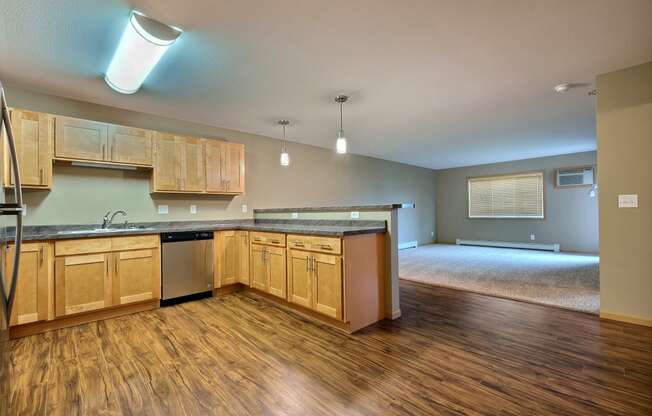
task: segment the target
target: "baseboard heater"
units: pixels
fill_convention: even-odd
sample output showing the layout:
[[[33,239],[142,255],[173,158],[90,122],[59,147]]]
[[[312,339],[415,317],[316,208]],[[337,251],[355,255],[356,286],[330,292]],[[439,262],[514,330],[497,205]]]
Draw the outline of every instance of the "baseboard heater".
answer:
[[[398,245],[398,249],[401,250],[411,248],[415,248],[418,246],[418,242],[416,241],[407,241],[409,242],[399,243]]]
[[[560,250],[560,245],[555,243],[551,244],[530,243],[514,242],[489,241],[456,239],[456,244],[459,245],[480,246],[489,247],[512,248],[522,249],[539,250],[559,252]]]

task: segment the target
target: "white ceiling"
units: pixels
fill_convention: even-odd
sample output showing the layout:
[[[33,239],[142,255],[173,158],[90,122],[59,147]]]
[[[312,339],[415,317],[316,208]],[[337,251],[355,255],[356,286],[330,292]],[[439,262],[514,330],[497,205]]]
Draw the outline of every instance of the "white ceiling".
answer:
[[[279,118],[288,118],[297,123],[288,130],[289,140],[333,149],[338,128],[339,108],[331,100],[338,92],[352,95],[344,110],[344,127],[352,152],[431,168],[442,168],[527,158],[595,149],[594,98],[587,95],[591,86],[556,95],[551,87],[563,81],[594,83],[595,75],[652,60],[652,0],[401,0],[237,0],[135,0],[131,2],[116,0],[1,0],[0,5],[0,79],[45,92],[113,106],[270,136],[280,137]],[[102,79],[132,8],[184,29],[184,34],[163,58],[139,93],[124,97],[107,88]]]

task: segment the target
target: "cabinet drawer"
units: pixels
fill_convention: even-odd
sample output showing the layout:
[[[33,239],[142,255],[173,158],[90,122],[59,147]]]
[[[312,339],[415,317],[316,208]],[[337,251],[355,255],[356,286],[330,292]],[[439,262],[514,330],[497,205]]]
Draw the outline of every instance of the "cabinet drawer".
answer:
[[[111,239],[112,241],[112,250],[114,251],[131,250],[138,249],[155,248],[159,246],[159,235],[141,235],[139,236],[115,237]]]
[[[111,252],[111,238],[84,238],[86,239],[55,241],[55,256],[60,256],[82,254],[92,253]]]
[[[334,254],[341,254],[341,241],[339,238],[301,235],[287,235],[287,241],[288,247],[297,249]]]
[[[251,232],[250,234],[251,242],[253,243],[270,245],[282,247],[285,247],[285,234],[280,233],[258,232]]]

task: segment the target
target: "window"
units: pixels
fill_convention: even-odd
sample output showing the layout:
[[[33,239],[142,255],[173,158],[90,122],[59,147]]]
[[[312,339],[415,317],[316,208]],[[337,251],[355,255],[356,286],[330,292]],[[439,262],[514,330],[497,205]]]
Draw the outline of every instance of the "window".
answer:
[[[469,218],[527,218],[544,219],[543,171],[527,173],[486,177],[474,177],[468,179]]]

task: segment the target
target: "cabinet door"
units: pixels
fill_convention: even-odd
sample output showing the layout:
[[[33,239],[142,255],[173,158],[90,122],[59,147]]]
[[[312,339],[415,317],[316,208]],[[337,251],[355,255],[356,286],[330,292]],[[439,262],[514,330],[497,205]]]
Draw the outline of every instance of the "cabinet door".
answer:
[[[216,234],[216,272],[216,278],[214,283],[215,287],[220,287],[236,283],[238,282],[239,250],[239,246],[236,231],[222,231],[214,234]]]
[[[148,130],[127,127],[115,125],[109,125],[108,130],[109,156],[109,160],[113,162],[139,165],[148,166],[152,166],[152,132]]]
[[[51,184],[52,172],[52,149],[54,142],[54,119],[52,115],[21,110],[11,110],[11,118],[22,185],[28,187],[50,188]],[[5,150],[5,185],[13,186],[13,176],[10,171],[9,152]]]
[[[244,145],[235,143],[226,143],[225,148],[225,156],[224,179],[226,183],[226,191],[230,193],[243,193],[245,190],[245,156]]]
[[[56,117],[55,122],[56,126],[55,145],[55,157],[61,158],[103,161],[108,158],[107,151],[107,140],[108,128],[107,124],[96,122],[65,117]]]
[[[237,231],[236,233],[238,245],[238,282],[249,285],[250,281],[249,264],[249,235],[248,231]]]
[[[206,139],[205,142],[205,158],[206,180],[206,192],[226,192],[226,183],[224,177],[225,143],[216,140]]]
[[[201,192],[205,191],[206,185],[206,179],[204,165],[204,149],[202,139],[187,137],[184,140],[184,145],[182,169],[183,190],[189,192]]]
[[[183,147],[181,142],[182,138],[169,134],[156,132],[154,143],[154,157],[155,159],[153,177],[153,191],[181,191],[181,154]]]
[[[314,310],[336,319],[342,320],[342,287],[343,283],[342,278],[342,272],[341,257],[337,256],[322,254],[312,254],[313,259],[313,284],[312,289]]]
[[[113,305],[119,305],[155,299],[160,299],[160,258],[158,249],[146,249],[144,250],[133,250],[113,253],[113,270],[112,283]]]
[[[261,245],[253,244],[250,247],[250,286],[257,289],[267,292],[268,282],[268,273],[267,264],[265,260],[265,251],[266,247]]]
[[[49,299],[49,269],[49,262],[51,250],[47,243],[26,243],[22,245],[19,272],[14,303],[10,325],[19,325],[48,319]],[[5,280],[6,287],[11,276],[9,274],[13,268],[13,259],[15,246],[11,245],[6,255]]]
[[[310,269],[310,253],[296,250],[288,250],[287,271],[288,301],[308,308],[312,308],[312,279]]]
[[[99,254],[75,255],[57,257],[55,261],[55,315],[58,317],[82,312],[95,310],[110,306],[112,302],[112,290],[109,252]]]
[[[265,257],[268,269],[268,293],[281,298],[286,299],[287,295],[286,255],[285,249],[277,247],[267,247],[267,253]]]

